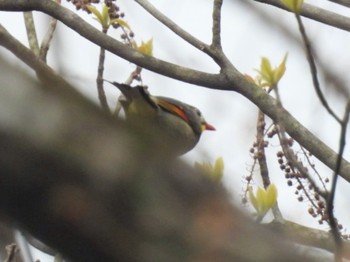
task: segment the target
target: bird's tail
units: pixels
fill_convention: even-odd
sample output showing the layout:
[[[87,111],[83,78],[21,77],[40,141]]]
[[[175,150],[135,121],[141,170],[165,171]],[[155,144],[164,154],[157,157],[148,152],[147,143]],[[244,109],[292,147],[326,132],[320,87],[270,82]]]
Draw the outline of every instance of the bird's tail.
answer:
[[[129,85],[116,82],[112,82],[107,80],[103,80],[110,83],[117,87],[122,93],[125,97],[127,101],[131,102],[131,101],[139,99],[144,100],[152,106],[153,108],[158,109],[158,106],[147,90],[145,86],[138,85],[138,86],[133,87]]]

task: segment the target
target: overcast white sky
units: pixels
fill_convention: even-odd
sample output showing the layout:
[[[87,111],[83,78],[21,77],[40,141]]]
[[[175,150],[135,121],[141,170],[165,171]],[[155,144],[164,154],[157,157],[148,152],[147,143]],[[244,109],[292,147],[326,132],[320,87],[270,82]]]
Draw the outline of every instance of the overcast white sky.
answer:
[[[307,63],[302,50],[292,41],[281,36],[281,32],[277,24],[281,23],[295,33],[297,28],[293,15],[273,7],[260,4],[253,5],[273,19],[274,23],[265,22],[253,9],[241,5],[241,1],[224,1],[222,20],[222,28],[223,48],[235,66],[242,72],[255,75],[255,70],[259,67],[261,55],[268,57],[274,65],[278,64],[288,51],[287,71],[280,84],[280,90],[284,106],[302,123],[334,149],[338,149],[338,140],[339,128],[320,105],[313,89]],[[243,178],[247,173],[253,161],[249,154],[249,149],[254,141],[257,110],[255,106],[242,96],[232,92],[212,90],[187,84],[143,70],[143,82],[149,86],[151,94],[173,97],[198,107],[209,122],[216,127],[218,131],[204,133],[198,146],[184,157],[188,162],[201,161],[213,161],[221,155],[225,161],[225,184],[230,191],[235,202],[239,203],[242,190],[245,186]],[[116,2],[126,14],[125,19],[133,29],[137,41],[147,40],[153,36],[154,46],[154,55],[159,58],[207,72],[217,72],[218,68],[210,59],[179,38],[149,15],[133,1],[120,0]],[[95,84],[99,48],[83,39],[76,33],[60,24],[48,62],[92,99],[97,101],[97,94]],[[350,34],[304,18],[307,31],[314,46],[322,60],[336,71],[346,80],[350,81],[348,72],[350,57],[348,50],[350,43]],[[175,1],[153,0],[154,5],[189,32],[193,34],[201,40],[209,43],[211,38],[211,17],[212,1],[195,0],[189,1]],[[274,153],[279,149],[277,142],[272,140],[270,170],[272,179],[278,186],[280,207],[285,218],[307,225],[317,226],[317,222],[307,214],[307,204],[301,205],[294,194],[295,188],[286,187],[286,181],[279,171]],[[134,68],[130,63],[108,54],[105,69],[105,78],[123,83]],[[22,14],[0,12],[0,23],[24,43],[27,43],[25,33]],[[350,230],[349,218],[350,211],[343,209],[348,206],[350,185],[340,180],[336,202],[336,212],[341,222]],[[343,99],[326,91],[330,104],[342,115],[344,107]],[[39,28],[38,32],[41,37],[45,31],[47,21],[44,16],[36,13],[35,18]],[[106,86],[106,91],[110,105],[115,104],[118,93],[113,86]],[[308,1],[326,8],[336,8],[346,15],[350,14],[327,1]],[[330,170],[317,163],[322,176],[331,174]],[[80,11],[87,21],[98,27],[98,23]],[[20,64],[14,57],[0,49],[0,54],[6,53],[8,58]],[[62,1],[64,6],[74,9],[70,3]],[[345,157],[349,159],[349,149],[345,150]],[[112,35],[120,34],[113,31]]]

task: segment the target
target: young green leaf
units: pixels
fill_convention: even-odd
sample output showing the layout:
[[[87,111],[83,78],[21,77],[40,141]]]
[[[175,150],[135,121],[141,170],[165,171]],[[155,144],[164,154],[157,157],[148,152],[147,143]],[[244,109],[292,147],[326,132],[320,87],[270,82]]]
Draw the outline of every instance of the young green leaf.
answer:
[[[275,68],[272,67],[270,62],[268,58],[264,57],[261,58],[260,70],[257,70],[259,74],[255,79],[255,82],[261,87],[265,87],[267,86],[272,87],[276,86],[284,74],[286,69],[286,67],[287,53],[286,53],[280,65]]]
[[[142,41],[142,42],[137,48],[137,50],[141,53],[145,55],[152,56],[153,54],[153,40],[152,38],[146,42]]]
[[[104,29],[108,29],[110,25],[110,19],[108,9],[109,11],[109,7],[105,5],[103,5],[101,15],[102,13],[102,25]]]
[[[304,2],[304,0],[281,0],[282,3],[291,11],[297,14],[299,14],[301,10],[302,6]]]
[[[222,157],[218,157],[220,158],[217,158],[214,164],[214,167],[212,164],[204,162],[202,163],[195,162],[195,163],[194,167],[198,170],[202,172],[211,179],[215,182],[220,182],[223,176],[224,165],[224,161]]]
[[[273,78],[272,69],[271,64],[268,58],[264,57],[262,57],[261,60],[260,72],[261,78],[267,82],[267,83],[271,83]]]
[[[260,187],[258,187],[255,196],[251,187],[248,190],[250,203],[251,203],[256,211],[256,215],[260,218],[262,219],[266,214],[269,210],[275,206],[277,202],[277,189],[275,185],[274,184],[270,184],[266,190]]]
[[[274,74],[274,82],[277,84],[280,80],[284,74],[286,69],[286,63],[288,55],[288,53],[286,53],[282,61],[278,67],[276,69],[275,67]]]
[[[103,19],[102,15],[94,6],[88,5],[86,7],[90,12],[94,14],[101,25],[103,24]]]
[[[277,192],[277,188],[274,184],[270,184],[266,190],[266,206],[269,208],[271,208],[275,206],[277,202],[277,197],[278,193]]]
[[[217,181],[221,181],[221,180],[223,176],[224,166],[224,161],[222,157],[220,157],[216,159],[214,166],[214,180]]]
[[[256,193],[256,197],[258,204],[258,214],[262,216],[267,213],[268,208],[267,210],[266,199],[266,191],[260,187],[259,186]]]

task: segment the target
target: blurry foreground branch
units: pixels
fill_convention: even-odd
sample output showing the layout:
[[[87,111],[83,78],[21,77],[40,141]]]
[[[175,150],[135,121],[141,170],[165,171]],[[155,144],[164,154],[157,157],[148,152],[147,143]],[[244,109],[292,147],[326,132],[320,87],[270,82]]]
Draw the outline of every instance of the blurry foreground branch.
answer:
[[[140,132],[109,117],[91,103],[72,93],[60,92],[58,88],[38,88],[40,84],[0,60],[1,73],[0,82],[0,162],[1,172],[0,195],[0,213],[3,220],[28,232],[56,249],[72,261],[282,261],[314,261],[309,257],[300,253],[286,239],[253,223],[232,206],[225,191],[181,162],[164,159],[164,140],[150,137],[142,137]]]

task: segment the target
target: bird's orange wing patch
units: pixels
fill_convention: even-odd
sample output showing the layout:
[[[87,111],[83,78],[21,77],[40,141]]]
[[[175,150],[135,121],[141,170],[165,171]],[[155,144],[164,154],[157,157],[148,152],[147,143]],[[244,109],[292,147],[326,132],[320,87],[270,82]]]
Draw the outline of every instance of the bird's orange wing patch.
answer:
[[[173,114],[178,116],[182,119],[188,123],[189,121],[188,117],[185,112],[182,108],[174,104],[167,101],[161,99],[157,99],[157,104],[165,110]]]

